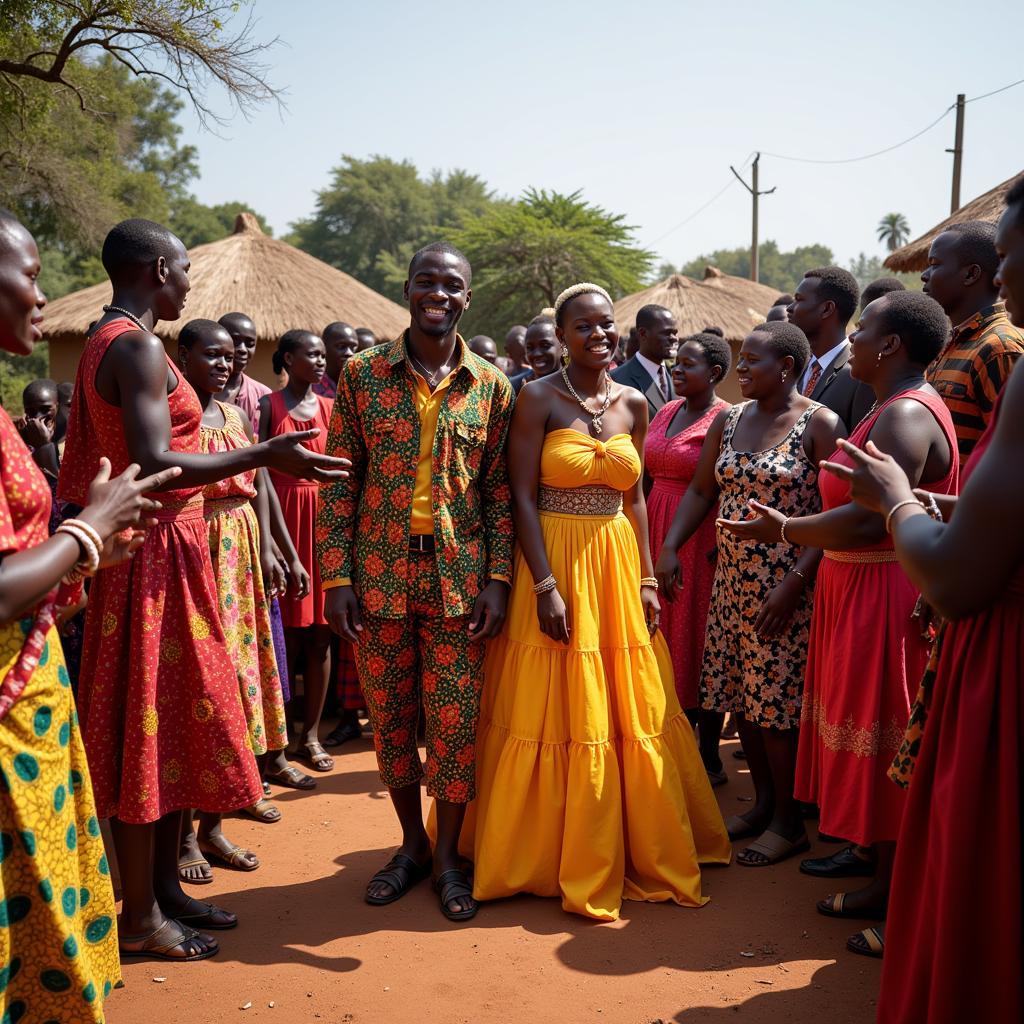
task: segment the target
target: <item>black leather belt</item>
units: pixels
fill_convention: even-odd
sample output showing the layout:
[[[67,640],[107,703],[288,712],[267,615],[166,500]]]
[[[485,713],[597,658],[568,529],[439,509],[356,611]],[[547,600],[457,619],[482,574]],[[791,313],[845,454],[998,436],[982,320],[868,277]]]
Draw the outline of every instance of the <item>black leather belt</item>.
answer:
[[[413,552],[422,553],[434,553],[436,549],[435,544],[435,539],[433,535],[410,535],[409,542],[409,550]]]

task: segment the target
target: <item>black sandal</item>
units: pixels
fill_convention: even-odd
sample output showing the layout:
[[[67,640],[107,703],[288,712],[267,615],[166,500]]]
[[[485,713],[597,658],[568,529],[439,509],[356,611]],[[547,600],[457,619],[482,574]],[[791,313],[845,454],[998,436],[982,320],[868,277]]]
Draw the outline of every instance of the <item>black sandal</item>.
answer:
[[[190,898],[183,909],[191,909],[193,905],[201,909],[195,913],[177,913],[174,918],[182,925],[195,929],[229,930],[238,926],[238,919],[236,915],[219,907],[214,904]]]
[[[429,876],[432,869],[432,859],[428,858],[424,864],[418,864],[411,858],[401,853],[396,853],[386,865],[371,878],[364,895],[365,903],[376,906],[389,905],[402,897],[414,886]],[[392,894],[385,896],[372,896],[368,888],[377,882],[382,882],[392,888]]]
[[[327,747],[339,747],[348,742],[355,740],[361,739],[363,734],[361,726],[358,723],[347,722],[340,723],[328,734],[324,741],[323,745]]]
[[[467,873],[461,869],[457,868],[443,872],[433,883],[434,890],[439,893],[441,911],[450,921],[457,922],[465,921],[475,917],[479,909],[479,904],[472,896],[472,888],[469,883]],[[453,911],[448,907],[449,902],[465,897],[469,897],[472,903],[472,907],[459,911]]]
[[[120,935],[119,940],[119,952],[121,958],[138,958],[176,962],[191,962],[206,959],[219,953],[219,946],[215,941],[207,943],[200,937],[198,932],[174,919],[168,918],[154,931],[144,935],[132,936]],[[194,942],[202,947],[200,952],[183,955],[173,955],[174,950],[181,949],[183,954],[185,945]],[[142,943],[137,949],[125,948],[125,943]]]

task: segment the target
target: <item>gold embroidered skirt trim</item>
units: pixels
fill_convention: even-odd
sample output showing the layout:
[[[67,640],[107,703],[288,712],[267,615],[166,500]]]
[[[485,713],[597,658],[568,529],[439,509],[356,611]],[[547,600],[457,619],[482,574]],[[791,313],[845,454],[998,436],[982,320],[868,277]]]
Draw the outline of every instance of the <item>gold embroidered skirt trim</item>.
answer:
[[[895,550],[860,551],[835,551],[825,550],[825,557],[830,560],[843,563],[877,564],[894,562],[898,561]]]
[[[557,488],[542,484],[538,486],[537,501],[538,511],[585,516],[616,516],[622,509],[622,492],[610,487],[598,485],[569,488]]]
[[[250,498],[243,496],[237,495],[223,498],[213,499],[206,500],[204,504],[204,516],[208,521],[220,514],[234,510],[250,503]]]

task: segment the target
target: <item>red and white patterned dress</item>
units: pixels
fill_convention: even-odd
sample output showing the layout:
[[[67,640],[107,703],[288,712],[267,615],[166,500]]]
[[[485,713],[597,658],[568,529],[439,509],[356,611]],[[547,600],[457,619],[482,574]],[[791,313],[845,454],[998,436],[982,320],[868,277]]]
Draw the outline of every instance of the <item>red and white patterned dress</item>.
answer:
[[[211,561],[200,486],[160,492],[159,521],[131,560],[98,572],[90,590],[78,701],[99,818],[116,817],[127,824],[148,824],[173,811],[192,808],[222,814],[258,802],[263,790],[249,742],[236,677],[217,612],[217,591]],[[94,386],[97,369],[112,342],[137,326],[125,318],[102,325],[87,342],[78,369],[58,490],[61,499],[83,506],[101,454],[109,458],[115,475],[130,463],[121,409],[106,402]],[[168,396],[172,450],[198,454],[201,407],[194,391],[168,360],[178,383]]]

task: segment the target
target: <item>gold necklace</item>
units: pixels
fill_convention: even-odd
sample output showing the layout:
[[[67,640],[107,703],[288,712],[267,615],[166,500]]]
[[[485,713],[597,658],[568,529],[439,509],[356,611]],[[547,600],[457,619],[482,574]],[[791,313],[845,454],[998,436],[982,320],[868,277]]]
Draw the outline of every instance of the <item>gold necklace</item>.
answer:
[[[595,414],[587,405],[585,400],[581,398],[572,385],[567,372],[567,364],[562,364],[561,373],[564,381],[569,392],[588,416],[592,417],[592,431],[595,436],[601,433],[603,425],[603,417],[609,407],[611,399],[611,380],[606,373],[606,390],[604,399],[601,409]]]

